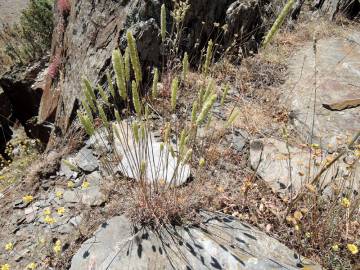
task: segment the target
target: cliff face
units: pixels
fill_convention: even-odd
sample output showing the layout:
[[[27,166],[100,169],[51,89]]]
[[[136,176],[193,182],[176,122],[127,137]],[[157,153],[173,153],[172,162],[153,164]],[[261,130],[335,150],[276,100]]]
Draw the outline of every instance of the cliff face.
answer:
[[[160,63],[165,50],[161,45],[159,32],[161,1],[155,0],[116,1],[112,0],[80,0],[71,2],[70,10],[65,13],[57,10],[57,26],[54,32],[52,48],[52,62],[58,61],[58,72],[54,78],[48,78],[41,103],[39,117],[39,122],[51,119],[55,115],[55,124],[63,133],[67,130],[78,106],[81,95],[81,77],[85,76],[94,83],[102,83],[105,72],[110,65],[110,59],[113,49],[119,47],[123,50],[126,46],[126,41],[124,37],[128,28],[132,31],[136,39],[141,61],[145,70]],[[234,35],[242,37],[240,41],[252,49],[256,50],[256,45],[260,40],[263,31],[259,26],[264,22],[260,12],[268,4],[266,1],[254,0],[239,1],[231,0],[189,0],[190,7],[184,21],[184,28],[180,43],[182,50],[191,53],[196,53],[207,44],[209,38],[216,39],[221,30],[221,26],[227,24],[228,29],[224,36],[219,39],[219,43],[224,45],[232,43]],[[168,11],[168,30],[171,31],[171,21],[170,12],[173,8],[173,2],[169,0],[164,0]],[[218,23],[219,27],[213,24]]]

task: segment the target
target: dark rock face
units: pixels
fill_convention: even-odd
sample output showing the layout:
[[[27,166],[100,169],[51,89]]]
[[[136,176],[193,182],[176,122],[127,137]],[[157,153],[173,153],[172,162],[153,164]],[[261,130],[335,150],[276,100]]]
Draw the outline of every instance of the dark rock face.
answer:
[[[9,99],[0,86],[0,155],[4,155],[4,153],[7,141],[11,138],[12,132],[10,128],[11,122],[12,108],[11,103]]]
[[[14,121],[17,120],[23,125],[28,136],[32,138],[38,138],[45,142],[48,140],[50,131],[48,128],[38,125],[36,118],[38,114],[39,107],[42,94],[42,88],[41,79],[39,75],[44,68],[48,59],[44,59],[28,67],[14,67],[0,78],[0,86],[3,90],[3,93],[0,98],[5,100],[4,103],[1,99],[0,111],[5,110],[5,113],[1,112],[0,113],[10,116],[11,114],[11,121],[7,121],[7,125],[11,126]],[[11,109],[9,112],[9,106]]]
[[[167,10],[168,33],[172,28],[172,18],[170,14],[174,7],[173,0],[146,0],[122,1],[100,0],[96,3],[86,0],[71,1],[71,9],[69,14],[64,16],[58,12],[57,18],[59,31],[55,31],[53,38],[52,55],[58,54],[62,57],[60,69],[63,76],[47,85],[41,104],[41,108],[56,108],[55,124],[62,132],[66,132],[72,120],[82,95],[81,86],[81,76],[85,76],[94,84],[103,83],[105,71],[111,70],[111,55],[113,50],[118,47],[125,50],[126,44],[126,32],[129,28],[137,40],[137,44],[145,76],[150,73],[151,68],[160,64],[163,57],[167,55],[167,48],[161,44],[160,35],[160,13],[161,5],[165,3]],[[262,10],[269,1],[251,0],[189,0],[190,7],[186,14],[180,41],[180,51],[186,51],[192,54],[199,54],[201,49],[207,46],[207,42],[211,38],[220,45],[226,46],[232,43],[234,35],[238,37],[239,43],[249,46],[251,50],[255,50],[261,38]],[[40,110],[39,119],[47,119],[51,110]],[[228,30],[224,33],[222,28],[226,23]],[[53,95],[47,93],[59,93]],[[57,102],[57,106],[53,106]]]
[[[315,7],[319,8],[326,14],[328,14],[331,19],[334,19],[336,15],[340,14],[350,19],[354,18],[360,14],[360,2],[357,0],[318,0],[316,1],[315,2]]]

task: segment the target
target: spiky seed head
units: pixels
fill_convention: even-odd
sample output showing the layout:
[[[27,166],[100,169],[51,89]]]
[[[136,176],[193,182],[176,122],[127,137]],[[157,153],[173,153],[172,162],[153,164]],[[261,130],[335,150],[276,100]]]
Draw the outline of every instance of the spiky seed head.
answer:
[[[162,42],[165,42],[166,36],[166,7],[164,3],[161,7],[161,34]]]
[[[133,122],[132,124],[132,128],[134,136],[135,142],[138,143],[139,141],[139,126],[137,122]]]
[[[85,77],[83,77],[84,90],[88,92],[93,101],[96,102],[96,97],[93,89],[89,80]]]
[[[196,122],[196,118],[198,109],[198,102],[195,100],[192,107],[191,122],[194,123]]]
[[[172,80],[171,89],[171,107],[172,111],[175,111],[176,107],[177,98],[177,94],[179,85],[179,81],[178,77],[176,77]]]
[[[142,112],[142,108],[140,99],[138,91],[138,86],[136,82],[134,81],[132,81],[132,95],[134,107],[136,112],[138,116],[141,116]]]
[[[118,123],[120,123],[122,121],[121,118],[119,111],[116,109],[114,109],[115,118]]]
[[[103,88],[99,83],[97,87],[99,92],[99,93],[102,99],[105,103],[105,104],[110,105],[107,94],[105,92]]]
[[[187,52],[185,52],[183,59],[182,65],[183,64],[182,76],[182,80],[185,81],[186,81],[187,76],[189,69],[189,60]]]
[[[142,81],[142,72],[137,48],[135,39],[132,34],[131,31],[127,31],[127,37],[128,45],[130,53],[130,57],[133,68],[135,74],[135,78],[138,85],[140,86]]]
[[[164,142],[166,143],[168,142],[170,138],[171,126],[169,122],[167,124],[166,122],[164,133]]]
[[[102,122],[106,128],[109,128],[110,125],[104,110],[103,110],[102,106],[98,105],[98,109],[100,118],[102,121]]]
[[[117,49],[116,48],[113,52],[112,57],[113,67],[115,72],[117,87],[118,87],[120,96],[124,99],[122,100],[126,100],[127,96],[126,86],[125,81],[125,76],[124,63],[123,58],[120,51]]]
[[[223,106],[225,102],[225,100],[227,96],[228,92],[230,88],[229,84],[226,84],[224,87],[223,95],[221,101],[221,106]]]
[[[212,79],[211,78],[206,89],[203,99],[206,100],[207,100],[208,97],[212,94],[213,94],[215,86],[215,81]]]
[[[89,118],[78,110],[77,113],[79,120],[84,129],[85,129],[86,133],[90,136],[92,136],[95,132],[93,125]]]
[[[130,52],[128,47],[126,47],[124,58],[125,58],[125,78],[127,83],[129,83],[131,78],[130,77],[130,67],[131,69],[130,62]]]
[[[191,149],[189,149],[186,153],[183,160],[184,163],[188,162],[191,158],[193,153],[193,150]]]
[[[209,112],[215,102],[217,98],[217,96],[218,95],[214,94],[210,96],[209,96],[207,100],[206,100],[198,117],[196,121],[196,123],[198,126],[203,123]]]
[[[86,102],[90,107],[93,112],[96,112],[96,107],[93,99],[92,99],[90,94],[88,93],[90,92],[85,91],[84,93]]]
[[[153,80],[152,87],[152,97],[154,100],[157,96],[158,92],[158,87],[159,75],[158,68],[155,67],[154,70]]]
[[[82,101],[81,99],[82,105],[86,113],[89,118],[93,123],[93,117],[92,112],[87,102],[84,102],[86,101],[82,99]]]
[[[181,132],[180,137],[179,150],[181,156],[185,147],[186,132],[184,128]]]
[[[240,113],[238,110],[234,110],[230,115],[228,120],[227,122],[227,126],[229,126],[233,124],[233,123],[236,119]]]
[[[277,18],[269,31],[265,37],[263,42],[262,45],[264,48],[270,43],[274,36],[280,28],[284,21],[286,17],[289,13],[290,12],[292,7],[295,2],[295,0],[288,0],[284,7]]]
[[[142,176],[145,175],[147,164],[146,160],[142,160],[140,166],[140,172]]]
[[[210,64],[212,60],[213,50],[213,41],[211,40],[209,40],[207,50],[204,66],[203,64],[203,74],[207,77],[209,70]]]

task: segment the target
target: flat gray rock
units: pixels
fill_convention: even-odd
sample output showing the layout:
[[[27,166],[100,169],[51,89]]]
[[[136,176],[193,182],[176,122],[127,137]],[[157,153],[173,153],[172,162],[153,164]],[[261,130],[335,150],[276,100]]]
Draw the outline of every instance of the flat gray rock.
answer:
[[[101,192],[100,185],[100,181],[101,177],[100,173],[96,171],[88,175],[83,179],[89,183],[89,187],[85,188],[79,187],[80,188],[69,189],[64,192],[63,196],[63,200],[67,203],[83,203],[90,206],[98,206],[104,203],[106,199],[105,195]]]
[[[341,38],[335,38],[319,40],[317,46],[317,92],[315,101],[315,93],[314,58],[313,45],[310,41],[308,45],[298,49],[294,56],[289,60],[289,75],[287,81],[284,86],[284,94],[283,98],[288,104],[293,120],[294,125],[306,141],[311,141],[313,117],[314,121],[313,140],[321,145],[323,149],[333,149],[345,142],[348,135],[354,135],[360,128],[360,106],[356,106],[357,101],[360,97],[360,32],[355,32],[349,35],[347,39]],[[315,118],[313,105],[315,103]],[[330,108],[336,108],[341,110],[334,110]]]
[[[322,269],[321,267],[302,257],[279,242],[254,228],[236,220],[230,216],[215,216],[211,215],[197,228],[191,227],[187,228],[177,227],[171,227],[155,233],[144,229],[139,229],[135,232],[127,218],[123,216],[114,217],[99,227],[93,237],[84,242],[72,259],[70,270],[82,270],[95,269],[99,270],[146,269],[224,269],[247,269],[251,270],[300,269],[306,266],[306,269]]]
[[[96,170],[99,166],[97,158],[94,156],[92,150],[85,147],[84,147],[77,153],[74,159],[77,166],[81,169],[86,172],[92,172]]]
[[[171,185],[178,186],[184,184],[190,176],[190,166],[178,161],[177,156],[173,157],[170,153],[169,147],[166,144],[161,151],[161,142],[158,141],[153,133],[147,134],[147,139],[140,139],[139,142],[136,142],[131,128],[127,122],[123,121],[121,124],[117,124],[117,128],[120,138],[114,134],[114,143],[117,154],[122,157],[122,159],[118,167],[120,172],[125,175],[136,180],[140,179],[140,168],[141,158],[146,164],[146,168],[145,177],[147,181],[151,183],[162,180]]]
[[[289,145],[287,146],[285,142],[270,138],[254,140],[250,142],[250,162],[252,167],[261,178],[276,192],[285,197],[289,197],[296,194],[302,186],[311,181],[324,165],[326,161],[325,157],[321,153],[310,161],[310,171],[308,167],[310,156],[309,149],[298,147],[300,146]],[[355,179],[355,181],[345,181],[348,176],[348,165],[341,159],[333,166],[328,169],[327,173],[324,173],[320,179],[318,186],[320,194],[325,195],[330,195],[332,191],[332,184],[344,183],[344,187],[349,188],[349,191],[356,191],[360,185],[360,179]],[[359,172],[360,168],[355,168],[355,174]]]

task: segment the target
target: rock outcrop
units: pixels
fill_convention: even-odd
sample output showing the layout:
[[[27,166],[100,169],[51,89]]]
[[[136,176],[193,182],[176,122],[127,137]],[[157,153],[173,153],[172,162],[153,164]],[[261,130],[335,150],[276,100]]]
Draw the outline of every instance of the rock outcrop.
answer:
[[[43,90],[43,82],[45,65],[47,61],[47,57],[29,66],[20,67],[15,66],[9,71],[4,74],[0,79],[0,86],[3,90],[3,95],[6,95],[6,100],[10,103],[11,109],[11,116],[12,120],[9,124],[17,120],[23,125],[27,134],[31,138],[37,138],[46,143],[50,134],[50,128],[44,125],[38,125],[37,118],[38,112]]]
[[[231,216],[204,213],[204,222],[196,227],[169,227],[155,232],[145,229],[134,228],[125,216],[117,216],[103,223],[95,233],[93,237],[84,242],[72,259],[70,270],[103,269],[119,270],[124,269],[247,269],[251,270],[260,269],[322,269],[319,265],[315,264],[292,251],[276,240],[259,231],[250,225],[238,221]]]
[[[61,59],[58,74],[46,87],[42,98],[39,119],[44,120],[56,111],[55,124],[61,131],[65,132],[71,123],[82,95],[81,88],[81,76],[85,76],[93,83],[100,83],[107,87],[104,81],[104,75],[107,70],[111,70],[111,52],[118,47],[125,50],[126,44],[125,32],[130,29],[136,38],[139,52],[144,71],[149,71],[154,66],[159,65],[163,56],[167,55],[167,46],[161,44],[159,31],[160,27],[160,11],[162,2],[165,2],[168,12],[168,32],[172,29],[170,11],[174,9],[173,2],[169,0],[161,1],[156,0],[142,1],[118,1],[102,0],[95,3],[83,0],[71,1],[71,7],[69,13],[63,14],[57,13],[57,27],[53,37],[52,54]],[[212,38],[221,45],[227,46],[234,41],[234,35],[238,44],[244,44],[251,50],[255,51],[264,30],[260,26],[263,22],[262,11],[269,1],[248,0],[244,1],[238,0],[189,0],[190,7],[184,19],[183,30],[180,43],[180,51],[187,51],[193,53],[199,53],[207,44],[208,39]],[[235,54],[243,55],[248,51],[244,49]]]
[[[9,99],[0,86],[0,139],[0,155],[4,155],[4,153],[7,141],[11,138],[12,131],[10,129],[11,122],[12,108],[11,103]]]
[[[360,2],[357,0],[318,0],[314,2],[316,7],[321,9],[321,11],[328,15],[331,19],[334,19],[336,15],[340,14],[350,19],[352,19],[360,14]]]

